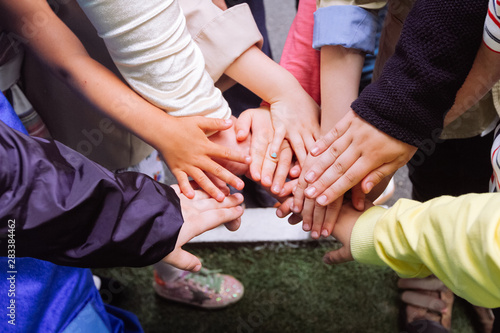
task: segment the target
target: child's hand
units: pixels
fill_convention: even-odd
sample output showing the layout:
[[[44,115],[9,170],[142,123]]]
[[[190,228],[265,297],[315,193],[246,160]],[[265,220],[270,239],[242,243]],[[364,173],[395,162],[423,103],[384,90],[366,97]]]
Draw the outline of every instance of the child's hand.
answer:
[[[354,260],[351,251],[350,243],[352,231],[355,224],[358,219],[365,211],[359,211],[355,209],[350,201],[343,203],[340,213],[334,227],[332,234],[343,246],[339,249],[326,253],[323,258],[323,261],[328,264],[338,264]],[[366,201],[364,206],[367,209],[373,206],[369,201]]]
[[[274,99],[270,101],[270,108],[274,130],[274,137],[270,149],[270,154],[278,154],[281,143],[285,138],[289,141],[301,166],[310,150],[319,136],[320,131],[319,118],[320,113],[319,108],[315,101],[299,86],[295,91],[289,91],[285,96]]]
[[[214,161],[213,158],[218,158],[246,164],[251,163],[251,157],[247,154],[215,144],[206,137],[206,133],[228,129],[233,125],[234,121],[201,117],[173,118],[174,126],[170,127],[171,135],[155,145],[160,151],[164,159],[178,182],[182,193],[189,198],[193,198],[195,193],[187,178],[191,176],[197,184],[211,196],[221,203],[226,196],[208,177],[205,172],[209,173],[238,189],[242,189],[244,185],[242,180]]]
[[[231,117],[232,122],[233,120],[233,126],[225,130],[220,131],[210,136],[209,139],[212,142],[220,145],[230,149],[234,151],[238,151],[246,155],[250,155],[251,137],[252,136],[248,136],[245,140],[237,140],[236,133],[236,127],[234,124],[236,124],[237,120],[235,117]],[[248,164],[236,162],[225,159],[216,158],[215,161],[225,168],[231,172],[236,175],[241,175],[246,174],[249,168]]]
[[[339,216],[342,204],[342,197],[327,206],[322,206],[316,203],[315,200],[306,198],[301,214],[303,218],[303,231],[311,231],[311,237],[318,240],[321,236],[326,237],[330,236]]]
[[[198,190],[194,191],[194,198],[190,200],[180,192],[178,187],[175,184],[173,187],[180,199],[182,213],[184,222],[180,230],[174,250],[162,260],[182,270],[197,271],[201,270],[201,263],[199,259],[190,253],[183,250],[182,246],[195,237],[224,223],[232,223],[237,222],[236,229],[239,225],[238,220],[243,213],[243,209],[240,205],[243,201],[243,196],[238,193],[228,196],[220,203],[209,197],[206,192]]]
[[[282,141],[275,159],[270,155],[270,144],[273,140],[274,132],[269,111],[265,108],[259,108],[257,109],[249,109],[242,113],[238,119],[235,128],[237,132],[237,140],[246,140],[250,132],[252,133],[251,146],[251,152],[252,162],[250,165],[250,176],[255,181],[260,181],[263,186],[269,188],[273,194],[278,195],[281,193],[288,174],[290,170],[293,153],[287,141]]]
[[[381,180],[390,175],[409,161],[418,148],[393,138],[377,129],[359,117],[351,109],[333,129],[317,142],[307,159],[302,171],[297,188],[295,192],[294,209],[301,210],[304,196],[314,199],[321,205],[327,205],[335,200],[359,182],[364,193],[369,193]]]

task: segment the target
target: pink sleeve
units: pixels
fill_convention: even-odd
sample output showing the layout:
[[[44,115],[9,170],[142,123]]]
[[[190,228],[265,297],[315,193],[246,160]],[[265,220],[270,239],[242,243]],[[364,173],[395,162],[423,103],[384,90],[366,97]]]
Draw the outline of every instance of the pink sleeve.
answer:
[[[312,48],[314,21],[313,15],[316,10],[316,0],[300,0],[297,13],[289,31],[284,47],[280,62],[280,65],[292,73],[302,86],[319,105],[320,103],[320,53]]]

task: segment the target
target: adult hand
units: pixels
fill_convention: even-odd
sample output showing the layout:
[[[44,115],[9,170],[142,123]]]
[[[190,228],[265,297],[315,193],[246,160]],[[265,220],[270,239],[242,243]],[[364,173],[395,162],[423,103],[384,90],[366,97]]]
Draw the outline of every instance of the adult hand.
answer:
[[[300,212],[302,208],[304,197],[315,199],[321,205],[327,205],[335,200],[355,185],[361,182],[361,188],[364,193],[369,193],[375,185],[407,163],[416,151],[417,148],[393,138],[377,129],[350,110],[334,128],[323,137],[317,141],[307,159],[301,174],[297,188],[294,194],[294,212]]]
[[[231,223],[233,227],[239,227],[239,219],[243,213],[243,209],[240,205],[243,201],[243,196],[238,193],[226,197],[222,202],[218,202],[210,197],[206,192],[198,190],[194,191],[194,198],[191,200],[181,193],[179,187],[175,185],[173,187],[180,199],[182,213],[184,222],[180,230],[174,250],[162,260],[173,266],[183,270],[194,271],[199,271],[202,265],[199,259],[190,253],[182,249],[182,246],[195,237],[224,223]]]
[[[187,178],[190,177],[204,190],[211,196],[221,203],[226,196],[209,178],[205,173],[209,173],[240,190],[245,186],[242,180],[213,160],[213,157],[241,163],[249,164],[251,160],[250,155],[213,143],[207,138],[206,133],[228,129],[233,125],[234,121],[201,117],[195,117],[173,118],[174,125],[169,129],[171,135],[161,143],[156,145],[176,179],[183,194],[189,198],[194,198],[195,193]]]

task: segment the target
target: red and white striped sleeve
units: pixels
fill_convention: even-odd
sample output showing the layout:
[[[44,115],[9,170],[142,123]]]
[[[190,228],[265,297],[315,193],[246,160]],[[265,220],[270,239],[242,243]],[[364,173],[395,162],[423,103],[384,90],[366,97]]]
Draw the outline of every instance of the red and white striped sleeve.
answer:
[[[497,53],[500,53],[500,0],[490,0],[489,3],[488,12],[485,23],[484,27],[483,40],[487,47],[491,50]]]

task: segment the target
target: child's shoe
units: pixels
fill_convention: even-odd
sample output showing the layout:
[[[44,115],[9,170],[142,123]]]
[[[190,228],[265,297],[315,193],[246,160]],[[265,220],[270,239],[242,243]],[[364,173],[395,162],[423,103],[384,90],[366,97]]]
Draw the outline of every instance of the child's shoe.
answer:
[[[203,268],[198,273],[185,272],[179,277],[171,281],[164,281],[154,270],[154,279],[153,286],[158,295],[166,299],[208,309],[216,309],[223,308],[239,301],[242,297],[244,293],[244,287],[238,280],[229,275],[220,274],[217,272]]]

